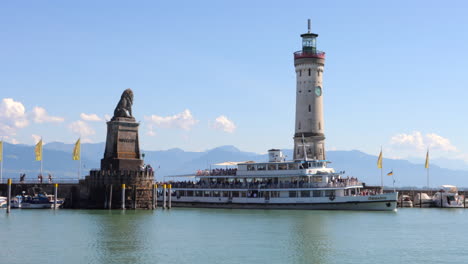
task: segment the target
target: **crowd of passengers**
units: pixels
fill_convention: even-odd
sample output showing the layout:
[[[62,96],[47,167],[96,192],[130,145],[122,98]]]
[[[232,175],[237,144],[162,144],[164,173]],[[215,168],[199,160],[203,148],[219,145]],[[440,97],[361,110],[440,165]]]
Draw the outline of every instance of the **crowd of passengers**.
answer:
[[[209,170],[198,170],[196,174],[198,176],[223,176],[236,175],[237,169],[238,168],[234,168],[232,169],[212,169],[211,171]]]
[[[172,186],[174,188],[229,188],[233,189],[238,188],[253,188],[258,189],[262,188],[266,189],[271,188],[291,188],[324,187],[322,183],[318,183],[310,182],[310,183],[306,180],[297,180],[281,182],[275,181],[275,182],[271,179],[260,181],[254,180],[250,182],[241,181],[237,179],[231,181],[215,180],[210,180],[201,180],[197,182],[188,181],[178,182],[173,183]],[[343,187],[353,185],[358,185],[359,183],[357,178],[353,177],[342,178],[340,177],[334,177],[327,183],[326,187]]]

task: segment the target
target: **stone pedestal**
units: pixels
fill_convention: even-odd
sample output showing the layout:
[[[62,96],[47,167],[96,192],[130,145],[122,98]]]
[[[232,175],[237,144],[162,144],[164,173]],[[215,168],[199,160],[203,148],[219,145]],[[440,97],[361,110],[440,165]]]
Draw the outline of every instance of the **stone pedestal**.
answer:
[[[117,118],[113,118],[111,121],[107,122],[107,136],[104,157],[101,161],[101,169],[104,170],[116,171],[123,170],[140,170],[143,162],[140,158],[139,140],[138,131],[139,123],[135,122],[135,118],[126,118],[121,117]]]

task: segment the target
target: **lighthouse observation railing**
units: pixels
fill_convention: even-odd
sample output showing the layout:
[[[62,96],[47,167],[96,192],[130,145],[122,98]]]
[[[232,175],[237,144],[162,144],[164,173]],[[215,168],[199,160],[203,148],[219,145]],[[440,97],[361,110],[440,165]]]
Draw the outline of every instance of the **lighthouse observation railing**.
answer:
[[[325,59],[325,52],[319,51],[309,51],[305,52],[301,51],[296,51],[298,52],[294,52],[294,59],[305,58],[316,58]]]

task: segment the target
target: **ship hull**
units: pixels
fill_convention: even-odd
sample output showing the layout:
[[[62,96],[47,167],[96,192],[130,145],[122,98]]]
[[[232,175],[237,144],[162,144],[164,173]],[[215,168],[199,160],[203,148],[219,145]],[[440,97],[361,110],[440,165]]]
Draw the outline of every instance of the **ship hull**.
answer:
[[[369,196],[356,196],[336,197],[332,199],[328,197],[312,198],[272,198],[268,199],[262,198],[232,198],[232,199],[221,197],[171,197],[171,207],[214,208],[239,209],[279,209],[302,210],[346,210],[369,211],[396,211],[397,205],[397,192],[388,194]],[[158,205],[162,205],[162,200],[160,200]]]

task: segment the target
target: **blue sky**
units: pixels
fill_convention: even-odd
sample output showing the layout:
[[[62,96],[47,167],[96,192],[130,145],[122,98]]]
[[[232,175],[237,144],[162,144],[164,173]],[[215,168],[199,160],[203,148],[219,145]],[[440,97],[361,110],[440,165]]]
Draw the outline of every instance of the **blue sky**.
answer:
[[[0,133],[6,141],[33,145],[39,135],[46,141],[74,142],[79,134],[87,142],[103,142],[106,134],[105,115],[111,115],[123,89],[132,88],[135,94],[134,115],[141,123],[140,136],[143,149],[159,150],[177,147],[187,150],[201,151],[222,145],[234,145],[245,151],[264,152],[271,147],[292,148],[294,128],[295,78],[292,53],[301,48],[300,34],[306,32],[307,19],[312,18],[312,31],[319,34],[318,48],[327,54],[323,85],[326,143],[328,149],[348,150],[356,149],[377,155],[381,145],[388,157],[423,158],[428,145],[434,157],[468,160],[468,142],[465,137],[468,127],[465,117],[468,85],[466,70],[468,34],[467,4],[462,1],[451,1],[442,5],[440,1],[179,1],[115,1],[1,1],[0,6],[0,59]]]

